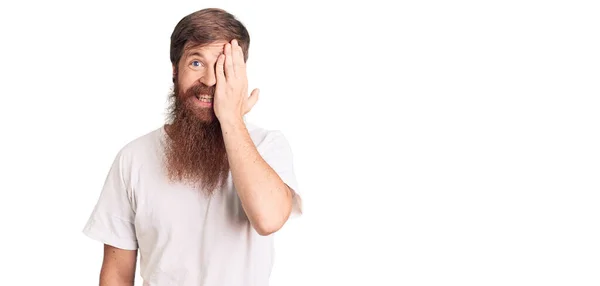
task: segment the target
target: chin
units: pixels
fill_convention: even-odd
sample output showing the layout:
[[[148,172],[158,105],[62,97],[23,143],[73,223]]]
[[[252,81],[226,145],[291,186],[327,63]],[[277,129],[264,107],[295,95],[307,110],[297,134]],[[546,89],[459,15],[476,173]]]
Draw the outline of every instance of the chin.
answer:
[[[198,121],[205,123],[211,123],[215,121],[218,121],[212,109],[204,108],[199,110],[195,110],[194,115]]]
[[[202,123],[211,123],[217,120],[214,110],[212,106],[199,106],[197,103],[195,98],[191,98],[187,101],[186,108],[191,116],[193,116],[195,120],[199,121]]]
[[[216,119],[216,117],[210,116],[200,116],[198,117],[199,121],[200,121],[204,123],[212,123],[219,120]]]

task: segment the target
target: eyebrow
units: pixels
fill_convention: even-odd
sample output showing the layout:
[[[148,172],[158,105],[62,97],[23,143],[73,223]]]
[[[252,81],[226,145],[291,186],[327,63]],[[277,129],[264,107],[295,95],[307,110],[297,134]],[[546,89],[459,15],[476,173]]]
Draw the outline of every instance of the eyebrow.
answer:
[[[203,59],[205,59],[204,55],[198,52],[194,52],[192,53],[187,55],[187,58],[195,56],[197,56]]]

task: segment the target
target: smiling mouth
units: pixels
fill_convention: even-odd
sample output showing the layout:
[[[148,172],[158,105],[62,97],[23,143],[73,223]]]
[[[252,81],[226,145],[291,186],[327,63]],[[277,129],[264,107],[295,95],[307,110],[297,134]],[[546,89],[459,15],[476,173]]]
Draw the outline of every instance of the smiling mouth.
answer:
[[[201,101],[204,102],[213,102],[213,96],[201,95],[197,95],[196,98]]]

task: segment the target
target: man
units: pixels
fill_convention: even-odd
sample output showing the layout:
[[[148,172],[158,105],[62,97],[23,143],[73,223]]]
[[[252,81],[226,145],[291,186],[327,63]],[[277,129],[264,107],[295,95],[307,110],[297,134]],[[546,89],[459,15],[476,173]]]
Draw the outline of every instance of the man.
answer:
[[[171,37],[170,57],[173,65],[173,88],[168,122],[163,126],[130,142],[119,151],[110,169],[98,201],[84,229],[85,234],[104,243],[104,257],[100,274],[100,286],[133,285],[138,251],[140,255],[140,271],[145,285],[159,286],[168,285],[267,285],[273,262],[273,233],[279,230],[293,213],[301,214],[301,203],[292,164],[292,153],[288,143],[280,131],[269,131],[245,122],[244,116],[258,100],[258,90],[254,89],[248,97],[245,63],[248,57],[249,35],[245,27],[234,16],[220,9],[204,9],[184,17],[176,26]]]

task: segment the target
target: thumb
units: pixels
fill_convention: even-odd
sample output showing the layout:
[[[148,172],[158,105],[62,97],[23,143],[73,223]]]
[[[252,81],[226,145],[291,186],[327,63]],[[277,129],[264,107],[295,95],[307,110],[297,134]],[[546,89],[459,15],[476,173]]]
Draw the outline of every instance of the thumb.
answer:
[[[254,106],[258,100],[260,91],[258,88],[252,91],[250,96],[248,98],[246,103],[246,107],[244,113],[248,113]]]

